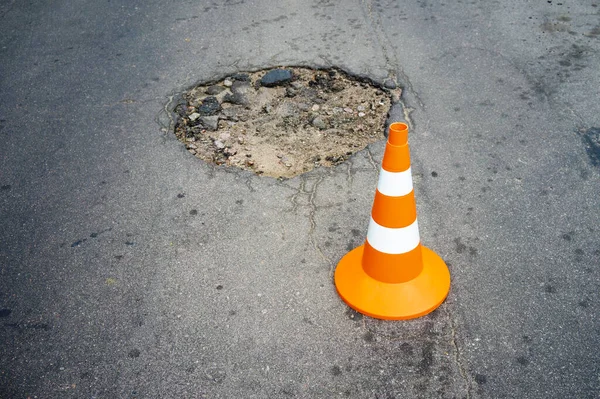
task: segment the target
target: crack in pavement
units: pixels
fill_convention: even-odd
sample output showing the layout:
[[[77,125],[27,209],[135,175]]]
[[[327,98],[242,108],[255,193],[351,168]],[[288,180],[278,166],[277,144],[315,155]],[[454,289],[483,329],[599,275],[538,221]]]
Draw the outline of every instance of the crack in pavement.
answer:
[[[379,13],[373,11],[373,0],[362,0],[362,3],[366,12],[364,13],[369,21],[373,31],[375,39],[381,48],[383,57],[388,68],[389,78],[396,81],[396,75],[400,75],[403,82],[408,90],[415,98],[422,109],[425,109],[425,106],[419,95],[415,90],[410,79],[401,66],[382,26],[383,26],[380,15]]]
[[[456,335],[457,333],[454,320],[448,309],[448,306],[443,306],[445,312],[449,322],[451,331],[451,338],[450,342],[454,350],[454,361],[463,379],[465,387],[466,399],[470,399],[471,397],[472,385],[468,377],[468,374],[466,368],[461,360],[461,353],[458,344]]]
[[[308,201],[309,199],[309,205],[310,209],[309,214],[309,218],[311,225],[310,229],[309,234],[313,234],[316,228],[315,214],[317,209],[317,207],[314,200],[318,186],[325,178],[321,175],[314,184],[311,191],[306,192],[309,196]]]
[[[325,177],[322,173],[315,179],[311,176],[307,177],[301,175],[301,181],[300,186],[289,199],[293,207],[287,211],[294,213],[302,206],[307,206],[309,210],[308,218],[310,223],[310,226],[308,234],[310,243],[320,256],[330,267],[330,276],[333,271],[333,262],[325,254],[318,244],[315,235],[317,225],[316,218],[316,213],[318,209],[324,207],[318,207],[315,202],[318,186],[324,181]],[[304,195],[308,196],[306,205],[299,203],[298,200],[300,195]],[[308,190],[307,185],[310,180],[315,180],[312,187]],[[288,185],[283,185],[289,188],[293,188]]]
[[[248,176],[244,181],[245,184],[251,193],[253,193],[256,191],[252,185],[252,176]]]
[[[351,188],[353,184],[353,173],[352,175],[353,164],[352,159],[349,159],[345,162],[347,163],[346,174],[346,182],[349,189],[351,189]]]
[[[174,113],[176,106],[184,92],[182,91],[167,96],[167,100],[163,107],[156,115],[154,119],[157,124],[161,127],[163,132],[168,133],[174,131],[176,120]],[[168,120],[168,123],[163,123],[165,115]]]
[[[295,191],[290,197],[289,200],[292,204],[292,208],[287,211],[288,212],[295,213],[298,209],[300,205],[299,206],[298,199],[299,195],[304,194],[305,192],[304,188],[305,184],[305,180],[301,175],[301,180],[300,187],[296,189],[286,184],[281,184]]]
[[[401,104],[402,108],[403,115],[405,120],[408,124],[410,129],[414,129],[415,125],[412,119],[411,114],[415,109],[406,105],[404,99],[403,101],[401,97],[398,102]]]
[[[367,157],[370,164],[375,171],[379,172],[379,165],[375,162],[373,154],[371,150],[370,146],[367,146]]]
[[[318,208],[315,202],[315,198],[319,184],[324,180],[324,176],[320,175],[314,184],[311,191],[307,193],[310,195],[308,199],[309,203],[309,220],[311,226],[309,232],[309,239],[315,249],[325,262],[330,265],[329,275],[332,277],[334,266],[331,260],[327,257],[323,251],[319,246],[315,238],[315,231],[317,224],[316,225],[315,215]]]

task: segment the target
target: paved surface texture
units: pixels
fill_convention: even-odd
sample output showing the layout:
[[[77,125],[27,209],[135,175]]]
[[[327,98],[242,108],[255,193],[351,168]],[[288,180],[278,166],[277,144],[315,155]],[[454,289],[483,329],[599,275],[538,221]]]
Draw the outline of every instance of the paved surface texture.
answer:
[[[390,1],[223,1],[207,2],[56,1],[50,3],[5,1],[0,7],[0,398],[335,398],[597,398],[600,391],[600,226],[600,92],[600,5],[595,1],[394,2]],[[351,312],[337,297],[332,281],[334,267],[343,254],[364,240],[384,143],[373,144],[341,165],[282,182],[240,171],[206,165],[189,154],[169,132],[170,110],[180,92],[200,81],[276,65],[334,66],[381,81],[391,76],[404,88],[404,106],[392,109],[392,119],[408,118],[422,241],[449,263],[454,282],[448,300],[432,315],[410,322],[380,322]]]

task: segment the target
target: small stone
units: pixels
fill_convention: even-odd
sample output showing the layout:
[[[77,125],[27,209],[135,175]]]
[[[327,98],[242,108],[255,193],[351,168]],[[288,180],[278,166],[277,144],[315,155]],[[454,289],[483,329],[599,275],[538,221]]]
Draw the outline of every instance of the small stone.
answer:
[[[188,118],[192,121],[194,121],[200,117],[200,114],[196,112],[195,112],[191,114],[190,114]]]
[[[219,135],[219,140],[225,141],[229,139],[231,136],[229,132],[224,132]]]
[[[232,156],[237,154],[237,151],[234,149],[227,147],[229,148],[225,148],[224,153],[229,156]]]
[[[343,83],[341,82],[336,82],[331,85],[331,91],[335,93],[339,92],[344,90],[345,87]]]
[[[287,161],[284,165],[289,168],[293,165],[292,164],[288,162]]]
[[[246,160],[246,166],[252,166],[256,163],[252,160]]]
[[[231,87],[233,84],[232,80],[226,79],[223,81],[223,85],[227,87]]]
[[[204,116],[200,118],[200,120],[202,124],[205,128],[209,130],[214,131],[218,129],[219,116],[217,115],[213,115],[215,116]]]
[[[224,149],[225,147],[225,145],[220,140],[216,140],[215,139],[214,144],[217,149]]]
[[[279,153],[275,155],[277,156],[277,158],[281,159],[285,156],[283,154]]]
[[[225,90],[225,88],[221,86],[217,85],[212,85],[207,88],[205,92],[210,95],[216,95],[220,93]]]
[[[226,89],[214,96],[217,100],[219,103],[223,103],[223,99],[228,95],[230,95],[232,94],[228,87],[227,89]]]
[[[235,93],[239,93],[244,95],[248,93],[250,91],[251,87],[249,83],[248,82],[240,81],[234,81],[232,85],[230,90],[235,94]]]
[[[395,82],[391,79],[386,79],[384,82],[384,87],[391,90],[396,89],[397,86]]]
[[[247,82],[250,81],[250,77],[248,74],[244,73],[237,73],[233,75],[228,79],[231,79],[235,81]]]
[[[363,112],[359,112],[358,115],[360,117],[364,117],[366,114]]]
[[[237,105],[247,105],[249,102],[246,96],[238,92],[236,92],[232,94],[226,94],[223,98],[223,102],[225,102]]]
[[[189,152],[194,155],[197,153],[196,149],[190,149],[192,148],[188,149]]]
[[[361,112],[365,111],[366,108],[364,107],[366,106],[360,105],[357,107],[357,111]]]
[[[333,109],[333,113],[336,114],[340,113],[344,110],[342,108],[338,107],[334,107]]]
[[[192,143],[188,144],[187,145],[188,149],[197,149],[197,145],[196,145]]]
[[[249,158],[252,156],[250,153],[246,153],[245,156]]]
[[[292,77],[292,73],[290,70],[280,69],[275,69],[266,73],[262,78],[260,82],[261,85],[267,87],[273,87],[283,85],[291,81]]]
[[[319,111],[320,107],[318,104],[314,104],[311,109],[316,112],[317,111]]]
[[[353,110],[351,108],[347,107],[343,109],[345,111],[343,112],[349,113],[353,113]]]
[[[303,111],[307,111],[311,109],[311,107],[307,104],[302,102],[297,104],[299,110]]]
[[[288,87],[287,89],[286,87],[285,95],[286,97],[291,98],[295,97],[297,94],[296,90],[292,88]]]
[[[299,90],[303,87],[302,83],[298,81],[294,81],[296,82],[292,82],[291,85],[294,89]]]
[[[245,140],[244,137],[240,136],[239,138],[238,136],[238,140],[239,144],[244,144]]]
[[[235,122],[239,120],[239,108],[237,107],[230,107],[222,110],[221,115],[227,119],[231,121]]]
[[[206,97],[202,102],[202,106],[198,107],[198,113],[201,115],[214,115],[220,111],[221,110],[221,106],[219,102],[216,97],[212,96],[208,96],[210,97]]]
[[[321,130],[325,129],[327,128],[327,124],[325,122],[322,118],[317,116],[311,122],[313,126]]]
[[[187,110],[188,108],[186,104],[178,104],[174,109],[177,114],[182,117],[185,117],[187,113]]]
[[[134,350],[129,351],[128,356],[131,358],[135,358],[139,357],[141,353],[140,350],[136,349],[132,349]]]
[[[283,102],[278,105],[277,111],[277,115],[284,119],[290,117],[295,117],[298,113],[298,107],[293,103],[295,102]]]

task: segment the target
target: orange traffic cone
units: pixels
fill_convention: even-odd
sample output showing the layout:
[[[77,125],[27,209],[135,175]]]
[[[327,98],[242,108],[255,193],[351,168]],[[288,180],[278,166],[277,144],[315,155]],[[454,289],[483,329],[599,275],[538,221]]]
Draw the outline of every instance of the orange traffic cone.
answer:
[[[335,283],[338,293],[349,306],[359,312],[375,318],[394,320],[416,318],[429,313],[438,307],[447,296],[450,286],[450,274],[444,261],[433,251],[421,245],[418,227],[414,194],[412,183],[408,142],[408,126],[404,123],[393,123],[390,128],[366,240],[363,245],[352,250],[343,257],[338,264],[335,273]]]

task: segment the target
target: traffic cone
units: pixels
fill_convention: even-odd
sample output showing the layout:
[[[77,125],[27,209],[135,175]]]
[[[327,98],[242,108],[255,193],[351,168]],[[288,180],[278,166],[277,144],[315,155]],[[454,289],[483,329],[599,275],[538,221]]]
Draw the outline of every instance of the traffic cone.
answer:
[[[413,191],[408,140],[408,126],[404,123],[392,123],[390,127],[366,240],[364,244],[347,253],[338,263],[335,273],[335,284],[339,295],[352,308],[361,313],[375,318],[394,320],[416,318],[429,313],[438,307],[447,296],[450,286],[450,275],[446,264],[435,252],[421,245],[416,214],[416,205]]]

